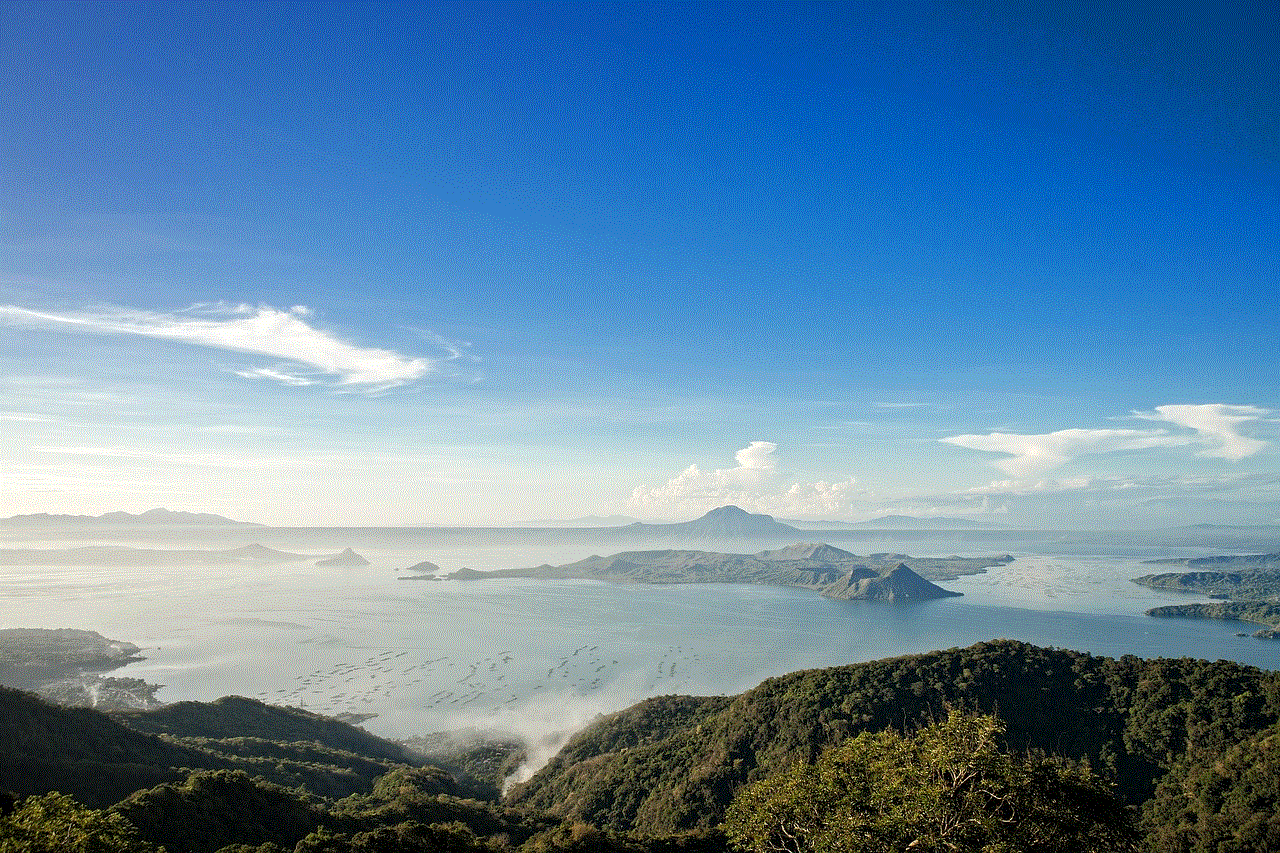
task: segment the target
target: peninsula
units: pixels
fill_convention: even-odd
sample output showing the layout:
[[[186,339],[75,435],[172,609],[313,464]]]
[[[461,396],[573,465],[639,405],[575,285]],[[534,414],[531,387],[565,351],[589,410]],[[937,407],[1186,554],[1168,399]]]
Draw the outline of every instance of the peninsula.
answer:
[[[1146,615],[1163,617],[1209,618],[1249,622],[1265,626],[1252,635],[1266,640],[1280,638],[1280,553],[1151,560],[1147,564],[1183,566],[1189,571],[1157,573],[1134,578],[1133,582],[1150,588],[1202,594],[1222,601],[1214,603],[1192,603],[1149,608]]]

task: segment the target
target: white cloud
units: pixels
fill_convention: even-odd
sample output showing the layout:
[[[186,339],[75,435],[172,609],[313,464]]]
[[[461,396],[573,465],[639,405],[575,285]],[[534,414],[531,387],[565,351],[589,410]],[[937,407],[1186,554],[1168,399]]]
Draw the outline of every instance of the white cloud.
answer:
[[[1192,443],[1190,438],[1172,435],[1166,430],[1098,429],[1067,429],[1050,433],[1028,435],[996,432],[984,435],[961,435],[939,439],[944,443],[975,450],[1007,454],[1013,458],[995,460],[996,467],[1013,477],[1034,476],[1060,467],[1080,456],[1132,450],[1180,446]]]
[[[1144,494],[1195,495],[1273,492],[1280,483],[1280,474],[1269,472],[1254,473],[1238,473],[1216,476],[1195,476],[1160,474],[1109,478],[1082,476],[1057,479],[1052,478],[996,480],[985,485],[964,490],[963,496],[1023,497],[1069,493],[1087,493],[1097,495]]]
[[[759,495],[754,504],[758,510],[769,514],[788,517],[822,518],[833,516],[848,516],[853,498],[861,493],[855,478],[843,481],[829,483],[824,481],[793,484],[781,494]]]
[[[317,376],[332,377],[332,384],[343,387],[380,390],[410,383],[434,371],[436,365],[426,358],[404,356],[394,351],[357,346],[309,323],[310,310],[300,305],[285,311],[268,306],[201,305],[182,312],[167,314],[123,308],[110,308],[63,314],[35,311],[11,305],[0,305],[0,324],[104,334],[133,335],[175,341],[224,350],[283,358],[298,368],[277,366],[253,368],[235,372],[242,376],[269,379],[291,385],[317,384]]]
[[[200,467],[242,470],[286,470],[317,467],[323,463],[310,459],[292,459],[249,455],[237,456],[217,453],[185,452],[179,453],[129,447],[69,446],[37,446],[30,448],[31,452],[56,456],[87,457],[132,461],[142,463],[155,463],[175,467]]]
[[[317,380],[291,374],[270,368],[249,368],[231,371],[242,378],[265,378],[286,385],[297,387],[313,385],[317,384]]]
[[[777,447],[774,443],[762,441],[752,441],[749,446],[736,452],[735,457],[742,471],[771,471],[776,470],[776,461],[773,457]]]
[[[639,486],[633,490],[629,504],[632,509],[664,517],[685,517],[727,504],[733,504],[752,511],[785,516],[826,516],[847,514],[857,487],[855,479],[838,482],[779,482],[775,443],[763,441],[754,441],[734,454],[738,467],[705,471],[693,464],[661,486]]]
[[[1039,479],[1007,480],[993,481],[986,485],[968,489],[962,494],[971,495],[982,495],[985,502],[990,495],[1003,496],[1023,496],[1039,494],[1054,494],[1089,490],[1099,481],[1089,477],[1074,477],[1061,479],[1043,478]]]
[[[1189,431],[1180,433],[1164,429],[1069,429],[1033,435],[997,432],[980,435],[960,435],[939,439],[944,443],[975,450],[1006,454],[1011,457],[994,461],[995,466],[1014,478],[1034,477],[1060,467],[1081,456],[1117,452],[1196,445],[1202,446],[1199,456],[1239,461],[1256,454],[1268,446],[1268,442],[1241,434],[1238,429],[1241,425],[1260,421],[1271,414],[1271,410],[1249,405],[1204,404],[1200,405],[1161,405],[1151,413],[1133,412],[1132,417],[1171,424]]]
[[[1133,413],[1139,418],[1166,422],[1194,430],[1200,442],[1208,446],[1198,455],[1237,461],[1252,456],[1266,447],[1268,442],[1241,435],[1237,429],[1240,425],[1258,421],[1271,414],[1270,410],[1248,405],[1204,404],[1200,405],[1169,405],[1157,406],[1154,413]]]
[[[28,422],[33,423],[57,423],[57,419],[49,416],[38,414],[22,412],[0,412],[0,421]]]

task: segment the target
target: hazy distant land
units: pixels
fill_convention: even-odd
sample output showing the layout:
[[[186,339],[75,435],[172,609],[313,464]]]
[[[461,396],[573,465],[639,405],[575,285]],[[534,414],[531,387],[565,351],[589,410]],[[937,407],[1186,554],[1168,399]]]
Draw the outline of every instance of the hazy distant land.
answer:
[[[152,549],[121,546],[89,546],[61,549],[0,549],[0,565],[107,566],[272,565],[319,559],[317,565],[340,566],[357,566],[368,565],[368,561],[348,548],[338,555],[310,555],[277,550],[255,543],[240,548],[219,550],[169,549]]]
[[[14,516],[0,519],[0,526],[11,527],[41,527],[70,525],[83,526],[133,525],[148,526],[262,526],[249,522],[238,521],[210,513],[196,513],[156,508],[137,514],[120,511],[110,512],[96,516],[40,513]]]

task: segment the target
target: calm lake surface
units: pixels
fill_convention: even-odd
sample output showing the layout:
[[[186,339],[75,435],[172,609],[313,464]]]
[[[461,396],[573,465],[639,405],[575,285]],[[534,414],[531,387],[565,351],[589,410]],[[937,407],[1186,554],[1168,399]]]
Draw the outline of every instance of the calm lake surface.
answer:
[[[1146,617],[1148,606],[1202,599],[1140,588],[1129,579],[1154,570],[1133,557],[1025,555],[1011,564],[942,584],[965,597],[909,604],[829,600],[805,590],[745,585],[654,586],[514,579],[461,582],[398,579],[405,567],[427,558],[448,572],[463,566],[486,569],[579,559],[602,550],[558,542],[543,547],[391,536],[256,531],[229,541],[155,543],[155,547],[236,547],[250,541],[321,556],[351,545],[373,563],[362,568],[322,568],[306,563],[264,567],[3,567],[0,571],[0,627],[80,627],[143,646],[146,660],[114,672],[166,685],[159,698],[207,700],[234,693],[329,713],[377,713],[364,727],[397,738],[452,728],[504,729],[535,740],[549,733],[571,731],[593,718],[651,695],[667,693],[735,693],[790,671],[960,646],[1000,637],[1100,654],[1230,659],[1270,669],[1280,668],[1280,642],[1235,637],[1248,624]],[[41,541],[31,548],[85,544]],[[914,546],[915,554],[951,553]],[[998,553],[998,549],[968,549],[966,554]]]

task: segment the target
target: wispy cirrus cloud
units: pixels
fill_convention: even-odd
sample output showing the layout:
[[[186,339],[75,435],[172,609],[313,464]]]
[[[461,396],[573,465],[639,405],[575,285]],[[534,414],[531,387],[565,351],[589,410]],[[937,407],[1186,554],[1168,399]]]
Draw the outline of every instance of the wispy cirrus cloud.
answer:
[[[1221,404],[1163,405],[1148,413],[1134,412],[1131,416],[1139,419],[1167,423],[1183,429],[1180,433],[1167,429],[1066,429],[1044,434],[1024,434],[997,432],[980,435],[961,435],[942,438],[941,442],[974,450],[1004,454],[1010,457],[993,461],[996,467],[1013,477],[1035,477],[1063,466],[1081,456],[1127,451],[1194,446],[1203,447],[1196,455],[1238,461],[1256,454],[1268,446],[1268,442],[1241,434],[1240,425],[1261,420],[1273,412],[1259,407]]]
[[[1271,410],[1250,405],[1201,404],[1197,405],[1158,405],[1152,413],[1135,412],[1134,417],[1149,420],[1166,422],[1194,430],[1199,442],[1207,446],[1198,455],[1237,461],[1252,456],[1266,447],[1268,442],[1243,435],[1238,431],[1241,425],[1259,421],[1272,414]]]
[[[180,312],[163,313],[116,307],[109,307],[65,313],[37,311],[11,305],[0,305],[0,323],[15,326],[108,335],[131,335],[173,341],[234,352],[268,356],[283,359],[286,363],[233,371],[246,378],[262,378],[292,386],[323,384],[354,390],[377,391],[412,383],[434,372],[437,363],[427,358],[406,356],[387,349],[358,346],[316,326],[309,319],[312,312],[302,305],[283,310],[268,306],[228,305],[197,305]]]
[[[1172,435],[1164,430],[1098,429],[1067,429],[1043,434],[1020,434],[995,432],[984,435],[961,435],[944,438],[939,441],[968,449],[1005,454],[1012,458],[998,459],[992,464],[1013,477],[1035,476],[1060,467],[1080,456],[1131,450],[1181,446],[1191,443],[1191,438]]]

